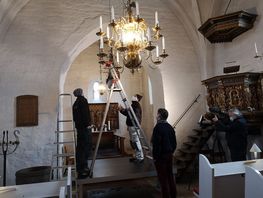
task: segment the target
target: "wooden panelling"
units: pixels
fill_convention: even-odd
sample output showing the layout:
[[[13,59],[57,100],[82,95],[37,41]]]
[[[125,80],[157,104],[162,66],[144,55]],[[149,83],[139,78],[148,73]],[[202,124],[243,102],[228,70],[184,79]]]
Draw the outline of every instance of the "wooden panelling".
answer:
[[[96,130],[99,130],[102,122],[106,106],[106,103],[91,103],[93,104],[89,104],[89,106],[91,114],[92,124],[95,125]],[[110,130],[120,129],[119,128],[119,116],[118,107],[118,103],[111,103],[109,109],[105,124],[107,124],[107,128]],[[110,123],[110,128],[108,127],[108,123]]]
[[[16,126],[34,126],[38,125],[38,96],[30,95],[22,95],[16,97]]]

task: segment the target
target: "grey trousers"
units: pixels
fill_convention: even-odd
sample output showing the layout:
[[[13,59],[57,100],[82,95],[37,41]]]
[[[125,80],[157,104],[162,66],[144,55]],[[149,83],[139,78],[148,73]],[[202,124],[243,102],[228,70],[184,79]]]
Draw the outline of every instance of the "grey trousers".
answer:
[[[134,145],[133,148],[135,151],[135,158],[139,160],[145,159],[144,158],[144,156],[142,148],[138,135],[136,131],[136,128],[132,126],[128,126],[129,136],[130,134],[130,140],[133,145]]]

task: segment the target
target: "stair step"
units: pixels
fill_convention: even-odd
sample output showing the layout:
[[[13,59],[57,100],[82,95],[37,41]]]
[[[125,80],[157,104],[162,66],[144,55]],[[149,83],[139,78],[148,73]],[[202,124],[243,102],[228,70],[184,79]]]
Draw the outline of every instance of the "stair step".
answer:
[[[193,130],[196,134],[200,134],[203,133],[203,130],[199,129],[193,129]]]
[[[199,142],[184,142],[183,144],[188,146],[195,147],[199,147],[199,143],[198,145]]]
[[[198,135],[188,135],[190,136],[186,136],[192,139],[197,139],[195,140],[202,138]]]
[[[189,161],[193,161],[194,158],[192,156],[188,157],[190,156],[179,156],[181,157],[177,157],[175,158],[176,162],[177,160],[185,162]]]
[[[197,154],[198,153],[197,149],[196,151],[192,150],[178,149],[180,152],[188,154]]]
[[[175,167],[177,168],[177,172],[179,169],[183,169],[186,168],[186,165],[184,164],[176,164]]]
[[[198,146],[191,146],[183,144],[181,148],[180,149],[185,151],[186,154],[186,152],[189,153],[198,153],[199,151],[200,150]]]

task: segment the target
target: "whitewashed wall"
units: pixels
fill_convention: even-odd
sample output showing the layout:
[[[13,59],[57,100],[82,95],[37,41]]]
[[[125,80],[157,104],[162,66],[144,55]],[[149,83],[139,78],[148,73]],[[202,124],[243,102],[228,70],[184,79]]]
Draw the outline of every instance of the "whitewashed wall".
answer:
[[[14,184],[15,172],[19,169],[31,166],[50,164],[54,137],[54,131],[56,127],[56,113],[57,97],[59,92],[64,92],[63,88],[66,81],[67,72],[76,57],[85,49],[97,40],[95,33],[98,26],[98,19],[101,14],[104,19],[109,17],[108,1],[98,0],[89,0],[85,1],[79,0],[30,0],[11,1],[1,0],[0,5],[1,14],[0,27],[0,93],[0,127],[1,131],[7,129],[14,130],[15,111],[14,100],[17,95],[30,94],[39,95],[39,125],[35,127],[18,128],[21,132],[21,144],[16,153],[8,157],[8,184]],[[154,11],[158,9],[160,18],[159,20],[167,40],[167,51],[170,55],[160,67],[160,70],[150,71],[148,73],[151,79],[153,90],[153,113],[155,114],[158,108],[165,106],[170,113],[169,122],[173,123],[197,94],[203,91],[200,81],[202,73],[200,67],[200,55],[192,38],[177,12],[166,1],[154,0],[139,1],[142,16],[148,21],[150,26],[154,24]],[[177,129],[179,144],[195,124],[204,108],[199,104],[193,109],[185,120],[181,122]],[[115,5],[116,15],[120,16],[122,6],[119,0],[113,0],[111,4]],[[0,163],[0,172],[2,175],[2,157]],[[97,59],[95,53],[93,59]]]
[[[246,32],[235,38],[232,42],[228,43],[216,44],[215,47],[215,56],[214,61],[215,71],[214,75],[219,75],[223,74],[223,67],[227,66],[226,62],[235,61],[240,67],[240,72],[259,72],[263,71],[263,64],[262,60],[254,58],[255,54],[255,50],[254,45],[256,42],[258,49],[258,51],[262,53],[263,51],[263,37],[261,36],[263,33],[262,10],[263,12],[263,1],[259,0],[254,0],[246,1],[242,0],[236,1],[238,0],[233,0],[229,7],[229,13],[241,10],[254,10],[255,8],[257,14],[259,15],[256,20],[252,29]],[[222,12],[223,7],[218,13]]]

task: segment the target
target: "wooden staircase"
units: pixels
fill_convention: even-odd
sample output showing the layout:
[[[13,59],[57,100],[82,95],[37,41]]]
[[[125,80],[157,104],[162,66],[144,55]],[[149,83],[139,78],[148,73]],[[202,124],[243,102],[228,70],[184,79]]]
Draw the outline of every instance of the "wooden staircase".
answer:
[[[177,177],[181,177],[188,169],[198,157],[199,153],[202,153],[202,149],[215,130],[214,126],[210,126],[201,127],[197,129],[193,129],[191,135],[188,135],[186,142],[183,143],[181,147],[176,150],[174,156],[175,165],[177,169]]]

